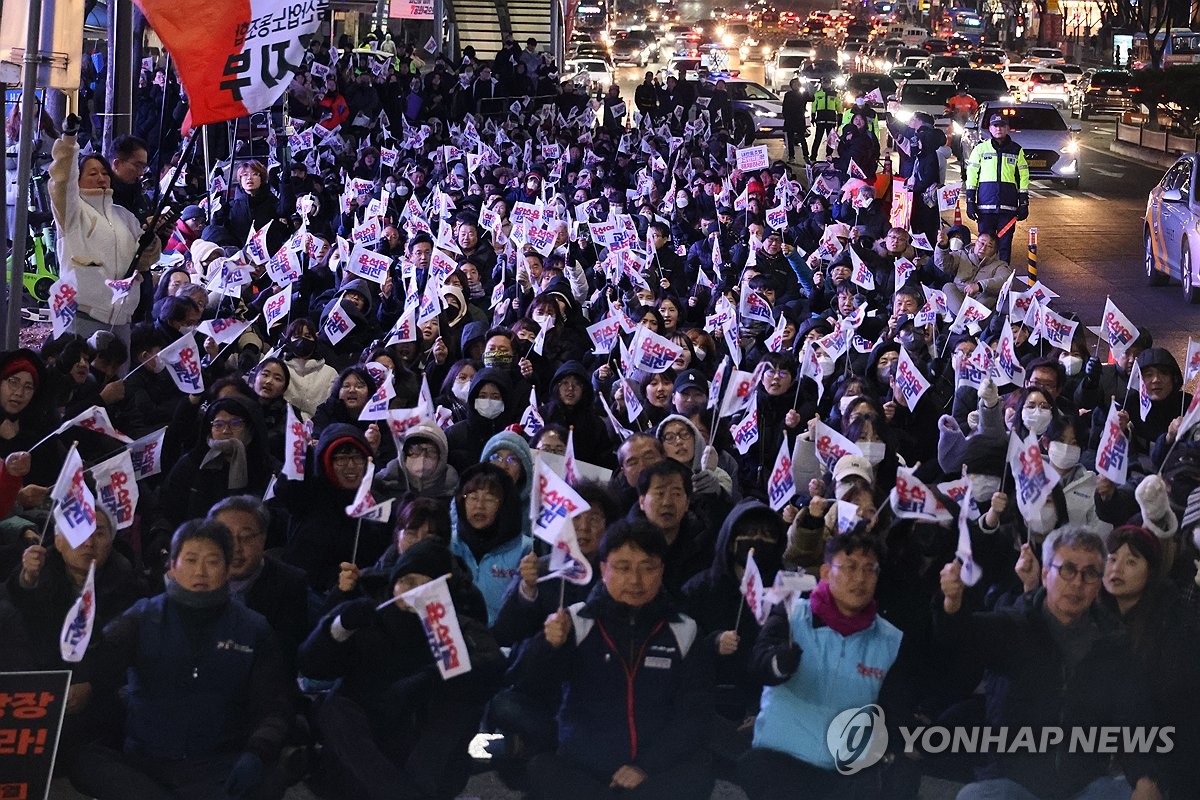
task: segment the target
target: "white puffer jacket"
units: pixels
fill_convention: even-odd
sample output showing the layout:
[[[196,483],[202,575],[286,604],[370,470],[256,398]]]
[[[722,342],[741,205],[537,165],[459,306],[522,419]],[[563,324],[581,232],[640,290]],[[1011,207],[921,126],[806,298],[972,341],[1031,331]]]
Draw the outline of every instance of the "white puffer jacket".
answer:
[[[104,281],[123,279],[137,248],[142,225],[131,212],[113,204],[111,190],[90,190],[83,195],[79,188],[79,148],[74,136],[63,136],[54,143],[48,188],[58,235],[57,245],[61,277],[76,285],[78,310],[99,321],[121,326],[129,323],[140,298],[137,283],[146,278],[140,271],[135,274],[135,286],[119,304],[113,305],[111,290]],[[161,244],[156,237],[141,255],[138,270],[145,270],[156,261],[161,250]]]

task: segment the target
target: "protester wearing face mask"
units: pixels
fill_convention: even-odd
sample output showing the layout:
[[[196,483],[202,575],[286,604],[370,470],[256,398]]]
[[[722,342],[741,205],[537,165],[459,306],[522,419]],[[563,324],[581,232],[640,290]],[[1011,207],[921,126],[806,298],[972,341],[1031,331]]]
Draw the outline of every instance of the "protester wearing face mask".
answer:
[[[749,658],[760,628],[753,615],[737,611],[743,600],[739,588],[751,550],[764,587],[771,587],[781,566],[786,540],[785,527],[780,517],[761,501],[747,500],[740,503],[726,516],[718,534],[711,567],[688,580],[682,590],[684,609],[698,624],[703,644],[716,654],[716,685],[720,687],[712,746],[717,755],[744,751],[750,744],[749,732],[738,733],[738,726],[756,710],[761,686],[748,675]]]
[[[473,377],[467,398],[467,419],[451,426],[447,431],[450,464],[461,472],[471,465],[479,462],[485,443],[494,435],[516,421],[522,409],[518,409],[512,394],[512,385],[506,373],[491,367],[486,367]]]
[[[281,338],[283,352],[290,375],[289,385],[284,395],[286,401],[296,407],[299,412],[307,418],[311,418],[320,404],[327,399],[338,374],[336,369],[326,364],[323,358],[317,356],[317,341],[315,327],[306,319],[298,319],[290,324]]]
[[[467,403],[470,386],[476,372],[482,368],[481,364],[468,358],[462,358],[451,365],[441,386],[441,391],[434,399],[435,406],[441,406],[450,410],[452,423],[460,422],[466,419],[468,407]]]
[[[755,391],[758,417],[759,436],[744,455],[738,455],[734,449],[730,449],[738,464],[738,475],[742,496],[766,499],[766,482],[782,443],[786,442],[789,452],[796,436],[805,433],[805,421],[816,414],[816,384],[806,378],[797,385],[797,361],[791,353],[767,353],[761,360],[761,380]]]
[[[1038,516],[1025,519],[1031,535],[1031,545],[1038,546],[1050,531],[1069,523],[1083,525],[1101,535],[1106,535],[1112,529],[1112,525],[1101,520],[1097,513],[1095,494],[1098,478],[1097,474],[1080,464],[1081,450],[1076,425],[1064,419],[1059,435],[1048,443],[1047,460],[1061,476],[1059,483],[1053,489],[1050,500],[1043,505]]]
[[[376,474],[376,484],[382,497],[408,498],[421,497],[448,502],[458,488],[459,478],[458,472],[448,464],[448,447],[445,434],[433,420],[424,420],[405,432],[399,455]]]

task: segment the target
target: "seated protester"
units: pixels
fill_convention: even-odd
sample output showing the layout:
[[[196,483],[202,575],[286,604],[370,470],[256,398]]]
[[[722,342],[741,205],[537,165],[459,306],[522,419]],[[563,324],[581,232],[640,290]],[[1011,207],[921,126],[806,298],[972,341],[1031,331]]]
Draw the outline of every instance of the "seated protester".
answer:
[[[96,352],[81,334],[67,332],[55,339],[48,340],[41,349],[40,355],[47,367],[46,376],[52,395],[49,399],[58,415],[64,419],[76,416],[94,405],[105,405],[98,382],[89,371]],[[109,391],[110,399],[117,399],[113,394],[117,387]]]
[[[744,500],[725,517],[718,535],[711,567],[687,581],[682,590],[682,605],[696,621],[703,636],[702,642],[716,654],[716,673],[718,722],[712,747],[716,753],[735,758],[749,747],[749,737],[737,731],[745,719],[757,712],[762,683],[751,677],[749,667],[752,653],[760,628],[752,613],[742,607],[744,601],[740,586],[751,551],[765,587],[772,586],[781,565],[786,542],[786,531],[782,518],[759,500]]]
[[[519,574],[520,559],[532,549],[532,538],[522,533],[522,520],[529,517],[529,503],[521,504],[508,472],[493,463],[480,463],[463,471],[459,491],[455,498],[452,515],[453,531],[450,550],[464,562],[470,576],[483,595],[487,608],[489,625],[493,623],[503,601],[504,595],[513,577]]]
[[[251,385],[257,398],[267,436],[268,452],[275,461],[280,462],[284,461],[285,430],[287,422],[289,405],[284,398],[290,381],[290,372],[285,361],[277,357],[269,356],[261,361],[253,370],[250,376]],[[300,414],[294,411],[297,420],[301,419]]]
[[[434,398],[434,406],[441,406],[451,411],[451,417],[452,423],[457,423],[466,419],[468,407],[466,403],[472,379],[478,370],[482,369],[482,364],[478,361],[467,358],[463,358],[450,365],[442,385],[440,393]]]
[[[320,313],[317,328],[318,353],[333,367],[342,369],[354,363],[357,357],[379,334],[373,311],[373,292],[367,282],[359,277],[344,282],[326,303]],[[335,305],[354,324],[336,344],[331,342],[325,329],[326,322]]]
[[[253,494],[260,497],[265,491],[276,466],[267,451],[268,444],[261,416],[253,402],[238,396],[217,399],[208,405],[201,419],[196,443],[170,470],[160,491],[160,506],[167,529],[176,527],[185,521],[204,517],[212,506],[220,500],[236,494]]]
[[[485,445],[480,458],[481,462],[488,463],[501,468],[507,473],[515,489],[518,503],[524,508],[529,508],[534,487],[534,465],[532,452],[526,440],[518,434],[507,430],[493,435]],[[532,537],[532,523],[530,515],[526,514],[522,519],[522,534],[527,537]]]
[[[556,370],[541,412],[546,424],[559,424],[572,433],[575,450],[580,459],[603,466],[611,466],[613,446],[603,422],[603,413],[597,413],[594,390],[591,384],[590,373],[580,361],[567,361]]]
[[[501,431],[517,420],[523,408],[520,396],[513,394],[512,385],[506,370],[486,367],[474,375],[467,397],[468,410],[466,419],[453,425],[446,431],[450,464],[461,473],[467,468],[480,462],[483,446],[492,436]]]
[[[1137,465],[1146,474],[1160,469],[1168,447],[1166,440],[1173,421],[1182,415],[1179,410],[1189,408],[1193,395],[1183,390],[1182,373],[1174,356],[1165,348],[1152,347],[1138,356],[1137,363],[1142,373],[1143,393],[1150,398],[1150,410],[1143,420],[1140,405],[1131,401],[1121,413],[1125,415],[1120,418],[1126,434],[1130,438]],[[1105,417],[1107,413],[1093,416]]]
[[[359,598],[342,604],[325,616],[301,647],[299,668],[306,678],[339,682],[316,711],[316,724],[339,796],[375,798],[416,797],[454,797],[464,788],[471,771],[468,743],[478,731],[484,705],[495,689],[503,670],[503,658],[482,617],[471,614],[479,606],[478,591],[460,571],[445,543],[428,538],[403,551],[389,575],[390,593],[397,600],[377,609],[375,599]],[[420,616],[400,598],[404,592],[449,574],[449,586],[472,670],[446,680],[440,675]]]
[[[626,516],[628,521],[648,520],[660,528],[666,539],[664,586],[675,597],[688,579],[706,569],[710,565],[716,536],[716,520],[705,520],[689,509],[693,488],[690,468],[670,459],[663,459],[642,469],[638,477],[638,503]]]
[[[699,514],[712,514],[717,518],[722,518],[732,508],[735,489],[732,478],[728,471],[720,466],[720,453],[716,448],[705,443],[705,436],[690,419],[678,414],[670,414],[656,429],[656,435],[663,444],[663,451],[667,457],[687,467],[692,473],[693,490],[692,505]]]
[[[1189,791],[1195,758],[1200,755],[1200,729],[1189,709],[1197,708],[1198,665],[1200,661],[1200,645],[1193,622],[1187,620],[1191,610],[1168,580],[1166,558],[1170,540],[1163,540],[1144,527],[1122,526],[1112,531],[1105,542],[1108,554],[1104,569],[1102,604],[1119,615],[1129,636],[1134,656],[1154,679],[1148,682],[1157,722],[1175,726],[1175,747],[1164,770],[1164,784],[1172,788],[1171,796]],[[1032,570],[1031,590],[1037,587],[1036,563]]]
[[[592,580],[584,584],[551,582],[543,584],[537,580],[550,572],[550,555],[539,556],[532,552],[525,555],[519,565],[519,575],[508,588],[493,626],[493,631],[502,646],[512,646],[538,633],[547,616],[560,607],[559,588],[563,593],[563,604],[567,605],[584,600],[599,576],[596,559],[600,538],[607,526],[618,520],[620,516],[607,489],[594,481],[580,481],[573,487],[592,508],[571,519],[580,550],[592,566]]]
[[[1068,731],[1075,727],[1112,726],[1128,728],[1158,724],[1146,678],[1120,621],[1098,600],[1106,555],[1102,538],[1080,526],[1068,526],[1053,533],[1042,546],[1041,587],[1015,607],[979,614],[963,608],[962,564],[955,560],[941,570],[942,604],[934,610],[934,633],[944,655],[971,657],[991,672],[992,678],[985,686],[987,725],[1012,731],[1027,725],[1037,730],[1049,724]],[[1129,752],[1122,740],[1114,746],[1124,778],[1112,778],[1113,753],[1071,747],[1067,736],[1062,742],[1048,747],[990,754],[987,766],[959,794],[964,798],[1003,796],[1080,797],[1128,797],[1131,786],[1136,797],[1160,797],[1165,786],[1159,784],[1160,766],[1152,755]]]
[[[300,570],[284,563],[275,556],[266,554],[267,535],[270,528],[270,513],[260,498],[251,495],[235,495],[224,499],[215,504],[208,513],[208,519],[224,525],[232,533],[233,555],[229,567],[230,597],[264,616],[273,631],[289,673],[294,673],[297,650],[311,629],[307,613],[309,602],[306,575]]]
[[[405,431],[400,454],[377,473],[375,482],[379,492],[378,500],[393,498],[405,502],[415,497],[426,497],[448,505],[458,488],[459,478],[458,472],[448,463],[448,447],[445,434],[437,424],[429,420],[425,420]]]
[[[62,740],[59,744],[58,757],[67,765],[71,765],[79,747],[88,742],[103,739],[114,744],[120,740],[112,721],[121,717],[123,710],[115,697],[95,688],[96,639],[78,662],[68,662],[62,656],[61,638],[64,621],[83,590],[91,565],[95,564],[95,627],[99,630],[118,617],[135,602],[146,595],[146,588],[135,568],[125,556],[113,550],[115,524],[105,507],[96,504],[96,531],[77,547],[73,547],[56,525],[52,550],[34,543],[25,550],[20,565],[6,581],[7,595],[18,612],[29,640],[30,668],[42,670],[70,669],[72,673]]]
[[[635,432],[618,447],[617,454],[618,468],[610,478],[609,489],[617,504],[619,513],[624,515],[637,503],[637,488],[641,470],[664,459],[665,455],[661,442],[652,434],[641,432]]]
[[[134,797],[214,796],[214,782],[235,797],[281,798],[285,787],[277,760],[292,715],[286,667],[268,623],[261,615],[230,599],[229,578],[233,549],[231,533],[219,522],[192,520],[180,527],[172,537],[165,593],[141,600],[94,635],[97,692],[110,692],[124,685],[128,692],[125,743],[121,751],[94,744],[82,750],[71,773],[73,786],[88,797],[115,800]]]
[[[349,562],[360,565],[372,564],[386,548],[388,539],[387,526],[380,522],[352,520],[344,511],[351,504],[365,475],[371,449],[362,431],[350,425],[335,423],[324,430],[315,447],[311,449],[303,481],[293,481],[278,477],[272,506],[289,516],[287,540],[280,555],[281,560],[301,569],[306,575],[310,587],[318,593],[325,592],[336,583],[341,563]]]
[[[359,416],[377,388],[376,379],[366,367],[360,364],[354,364],[343,369],[334,384],[327,399],[318,406],[312,420],[312,437],[319,438],[325,429],[334,424],[346,424],[357,428],[363,432],[372,448],[372,455],[378,463],[386,463],[394,454],[394,444],[389,437],[382,437],[378,423],[360,420]]]
[[[875,593],[883,554],[881,542],[871,534],[849,533],[831,538],[826,546],[818,584],[810,598],[774,606],[754,645],[749,667],[753,676],[765,684],[754,728],[753,747],[739,762],[740,781],[751,800],[770,800],[795,797],[816,798],[887,795],[880,787],[882,767],[869,768],[848,776],[840,774],[825,737],[835,718],[847,708],[880,705],[889,724],[897,725],[909,715],[912,671],[907,665],[915,653],[904,645],[905,634],[878,614]],[[891,738],[893,749],[901,745]]]
[[[427,498],[417,497],[402,504],[397,512],[390,545],[372,566],[362,569],[352,562],[341,562],[336,586],[327,593],[321,608],[322,615],[348,599],[365,596],[381,601],[389,595],[388,577],[399,556],[420,541],[433,538],[449,547],[452,535],[452,526],[448,507],[443,503]],[[487,615],[480,596],[480,611],[470,613],[481,617]]]
[[[290,379],[283,398],[296,407],[306,419],[313,417],[318,406],[329,397],[330,391],[338,377],[338,371],[328,364],[318,355],[317,330],[308,319],[297,319],[290,324],[280,338],[281,354],[289,368]]]
[[[934,266],[944,274],[947,282],[941,287],[953,312],[957,315],[965,297],[969,296],[982,303],[990,309],[995,310],[1000,291],[1013,272],[1012,266],[998,257],[998,248],[995,236],[985,233],[976,238],[971,248],[957,251],[950,250],[947,230],[942,228],[933,255]]]
[[[765,365],[761,381],[755,390],[758,413],[759,437],[738,460],[742,495],[766,499],[766,484],[782,443],[786,442],[790,454],[795,437],[805,431],[805,421],[816,415],[816,384],[809,378],[798,381],[796,358],[789,353],[766,353],[760,363]],[[822,362],[823,381],[833,375],[834,363],[822,350],[817,354]]]
[[[638,426],[643,419],[652,427],[659,425],[672,411],[672,400],[674,389],[675,374],[673,369],[669,368],[661,373],[642,373],[635,369],[630,377],[642,405],[642,413],[639,418]]]
[[[873,240],[882,239],[888,228],[888,215],[883,203],[876,195],[874,187],[869,185],[858,179],[852,178],[843,187],[840,201],[834,204],[832,212],[832,220],[846,224],[853,228],[858,228],[863,235]]]
[[[799,223],[789,229],[794,239],[796,247],[806,253],[812,253],[817,249],[825,232],[826,227],[834,221],[832,215],[828,199],[818,194],[811,194],[807,200],[807,207]]]
[[[586,601],[557,611],[525,648],[514,669],[520,676],[564,683],[560,712],[557,752],[535,756],[529,768],[533,797],[549,800],[571,796],[600,797],[619,787],[621,797],[696,800],[710,797],[714,783],[705,744],[712,722],[713,651],[697,641],[697,623],[677,609],[663,582],[668,546],[658,527],[643,521],[621,521],[607,528],[599,550],[601,579]],[[655,652],[654,669],[646,669],[632,654]]]
[[[584,602],[600,578],[598,555],[600,540],[607,527],[619,519],[610,495],[602,485],[584,480],[573,487],[590,506],[589,510],[571,520],[580,551],[587,560],[590,568],[590,579],[582,584],[563,578],[538,583],[550,572],[550,556],[525,555],[520,562],[520,574],[509,587],[492,629],[501,646],[520,646],[540,632],[546,619],[561,608]],[[488,707],[488,723],[505,733],[509,752],[522,752],[527,755],[553,751],[557,740],[556,714],[561,700],[561,688],[536,676],[528,676],[531,680],[519,680],[493,698]]]
[[[855,529],[861,532],[883,535],[889,524],[876,501],[876,474],[864,456],[845,455],[838,460],[833,473],[833,498],[814,495],[795,517],[788,530],[788,547],[784,554],[784,564],[789,568],[799,567],[811,573],[820,565],[826,543],[839,535],[844,526],[841,520],[843,513],[838,500],[858,506]]]
[[[1054,356],[1035,357],[1024,362],[1026,376],[1025,381],[1025,388],[1040,388],[1052,401],[1054,410],[1065,417],[1073,419],[1079,417],[1079,412],[1070,395],[1064,391],[1066,384],[1066,375],[1064,367]],[[1015,407],[1015,402],[1018,392],[1010,392],[1005,397],[1006,415]],[[1107,415],[1107,409],[1103,414]]]
[[[1107,417],[1109,398],[1126,396],[1128,381],[1134,363],[1141,353],[1153,346],[1153,337],[1148,330],[1138,328],[1136,337],[1118,358],[1114,364],[1102,364],[1098,358],[1093,356],[1088,359],[1084,367],[1084,378],[1078,385],[1073,399],[1079,408],[1085,410],[1100,409],[1099,415],[1093,413],[1093,426],[1098,415],[1102,419]]]
[[[133,371],[125,380],[125,398],[110,411],[110,417],[116,428],[131,437],[136,439],[169,425],[174,417],[177,407],[184,397],[162,364],[155,357],[166,343],[162,334],[150,323],[139,323],[132,326],[130,334],[130,352]]]

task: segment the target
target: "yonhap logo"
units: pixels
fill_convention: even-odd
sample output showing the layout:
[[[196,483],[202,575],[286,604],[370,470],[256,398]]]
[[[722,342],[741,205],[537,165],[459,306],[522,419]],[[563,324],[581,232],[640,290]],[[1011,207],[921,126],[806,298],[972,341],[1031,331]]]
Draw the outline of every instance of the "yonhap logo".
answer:
[[[843,711],[831,721],[826,734],[827,747],[834,758],[836,769],[842,775],[852,775],[879,762],[885,753],[888,743],[888,735],[884,720],[884,711],[874,704]]]

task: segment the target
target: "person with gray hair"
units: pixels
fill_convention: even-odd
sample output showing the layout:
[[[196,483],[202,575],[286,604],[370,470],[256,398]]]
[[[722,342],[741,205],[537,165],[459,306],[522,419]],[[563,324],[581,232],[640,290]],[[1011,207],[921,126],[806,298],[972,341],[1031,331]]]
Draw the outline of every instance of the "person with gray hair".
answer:
[[[941,572],[942,605],[934,611],[935,642],[948,653],[967,655],[988,670],[986,723],[994,731],[1003,726],[1014,736],[1019,728],[1030,728],[1038,746],[993,749],[975,781],[959,791],[958,800],[989,798],[1160,798],[1157,779],[1161,768],[1149,750],[1133,750],[1129,741],[1118,742],[1115,748],[1124,776],[1116,779],[1108,773],[1112,751],[1074,746],[1076,730],[1086,735],[1102,726],[1133,728],[1165,724],[1153,711],[1146,676],[1115,613],[1098,601],[1107,554],[1100,534],[1082,525],[1065,525],[1048,536],[1042,547],[1041,586],[1014,607],[975,613],[964,611],[963,564],[957,560],[946,565]],[[1026,573],[1034,568],[1027,548],[1023,548],[1017,572]],[[1056,745],[1045,733],[1054,726],[1064,735]]]
[[[230,561],[230,593],[233,598],[266,618],[276,636],[285,660],[290,666],[294,666],[297,650],[312,628],[307,613],[309,600],[306,576],[301,570],[265,553],[270,525],[270,513],[262,501],[253,495],[236,495],[222,499],[209,510],[208,519],[224,524],[232,534],[233,551]]]

